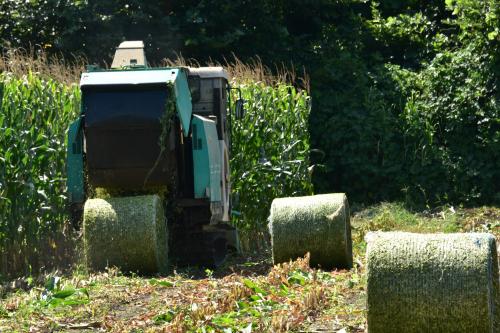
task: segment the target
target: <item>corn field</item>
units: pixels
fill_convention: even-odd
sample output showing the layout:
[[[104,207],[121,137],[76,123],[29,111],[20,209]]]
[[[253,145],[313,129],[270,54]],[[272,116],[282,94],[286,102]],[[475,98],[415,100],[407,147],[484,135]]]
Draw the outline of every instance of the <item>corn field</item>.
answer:
[[[242,96],[245,101],[245,113],[242,119],[233,120],[232,135],[232,149],[231,160],[234,220],[237,226],[242,230],[263,231],[267,224],[267,219],[272,200],[277,197],[307,195],[312,193],[312,186],[310,181],[308,120],[310,109],[310,98],[305,91],[300,91],[294,87],[286,84],[277,84],[271,87],[261,83],[241,84]]]
[[[0,272],[43,269],[36,259],[42,250],[45,254],[60,255],[57,239],[64,239],[62,232],[67,219],[65,212],[66,201],[65,190],[65,132],[70,120],[74,118],[79,107],[79,90],[73,86],[66,86],[51,80],[45,80],[32,73],[18,78],[5,72],[1,77],[0,111],[0,254]]]
[[[0,275],[25,274],[47,269],[57,263],[68,261],[73,255],[75,244],[69,223],[66,192],[66,148],[65,139],[68,126],[78,115],[80,104],[80,92],[76,85],[60,83],[32,72],[21,76],[6,72],[0,75],[1,92],[0,122]],[[234,223],[242,229],[263,231],[271,202],[274,197],[311,193],[308,166],[308,154],[309,144],[307,128],[310,100],[305,92],[285,84],[247,83],[239,85],[245,102],[246,113],[242,119],[233,119],[232,136],[232,176]]]

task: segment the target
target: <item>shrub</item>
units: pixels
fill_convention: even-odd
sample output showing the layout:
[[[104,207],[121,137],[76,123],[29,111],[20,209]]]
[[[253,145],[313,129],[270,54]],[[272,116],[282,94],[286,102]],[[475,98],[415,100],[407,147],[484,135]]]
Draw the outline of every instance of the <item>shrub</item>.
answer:
[[[402,163],[406,172],[401,178],[414,202],[435,203],[457,202],[473,204],[491,202],[500,199],[500,125],[498,121],[500,114],[492,57],[485,52],[480,43],[476,41],[457,51],[443,52],[434,59],[427,68],[417,73],[408,73],[398,68],[391,69],[396,76],[408,76],[398,81],[402,90],[408,94],[406,104],[400,116],[404,133],[404,149],[407,153]]]
[[[312,161],[325,165],[313,175],[316,192],[347,192],[351,201],[374,202],[382,200],[403,200],[412,207],[432,206],[450,203],[471,205],[500,202],[500,143],[498,78],[500,63],[498,38],[500,29],[498,0],[485,1],[451,0],[438,6],[427,4],[425,9],[409,6],[397,15],[385,17],[380,13],[387,12],[392,2],[379,6],[377,2],[372,2],[372,17],[368,19],[351,19],[351,29],[325,29],[325,42],[318,45],[317,52],[321,67],[312,73],[312,92],[314,102],[310,122]],[[313,154],[317,150],[323,154]]]

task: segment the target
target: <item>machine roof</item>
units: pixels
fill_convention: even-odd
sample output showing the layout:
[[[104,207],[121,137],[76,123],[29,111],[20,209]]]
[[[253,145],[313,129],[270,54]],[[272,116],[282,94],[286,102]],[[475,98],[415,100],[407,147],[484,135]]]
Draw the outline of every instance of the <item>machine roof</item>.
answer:
[[[144,84],[173,82],[178,74],[180,68],[162,68],[164,69],[134,70],[98,71],[92,72],[87,72],[82,74],[80,82],[80,86],[110,85],[131,84]],[[195,68],[189,67],[189,75],[197,75],[203,78],[216,78],[221,77],[227,80],[230,80],[227,71],[221,67],[205,67]]]
[[[166,68],[159,70],[119,70],[103,71],[87,72],[82,74],[80,82],[80,87],[91,86],[104,86],[154,84],[166,84],[169,82],[173,83],[174,92],[175,96],[176,108],[181,120],[184,136],[187,137],[189,133],[191,116],[192,116],[192,107],[190,91],[186,75],[182,75],[183,68]]]
[[[174,82],[180,70],[181,69],[175,68],[170,69],[154,70],[139,70],[135,71],[131,70],[119,71],[102,71],[82,73],[80,82],[80,86],[113,85],[131,84],[135,85],[140,84],[150,84]]]
[[[191,75],[197,75],[201,77],[199,78],[215,78],[222,77],[228,80],[228,74],[226,70],[222,67],[201,67],[197,68],[189,67],[190,76]]]
[[[143,49],[144,48],[144,44],[143,41],[125,41],[121,43],[120,44],[118,47],[119,49],[134,48],[139,48]]]

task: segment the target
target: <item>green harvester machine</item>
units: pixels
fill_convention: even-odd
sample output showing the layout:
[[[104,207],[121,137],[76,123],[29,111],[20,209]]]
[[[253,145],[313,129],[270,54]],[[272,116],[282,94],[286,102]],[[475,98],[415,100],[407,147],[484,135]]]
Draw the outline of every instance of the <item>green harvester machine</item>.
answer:
[[[231,103],[228,73],[221,67],[172,67],[150,68],[146,61],[143,41],[130,41],[119,44],[110,70],[89,65],[81,77],[81,114],[69,127],[67,160],[68,172],[67,184],[72,220],[77,228],[82,228],[85,257],[88,266],[97,270],[116,265],[126,271],[152,272],[165,271],[169,265],[199,265],[215,267],[221,264],[231,251],[240,252],[237,230],[230,223],[231,216],[229,155],[231,120],[243,115],[241,98]],[[270,219],[270,228],[274,262],[281,262],[311,253],[311,262],[323,266],[350,266],[352,262],[349,215],[346,197],[342,194],[332,197],[311,197],[277,201],[273,206]]]
[[[95,256],[102,260],[86,259],[97,266],[109,265],[124,266],[132,270],[141,270],[141,252],[133,247],[155,247],[150,253],[157,255],[162,244],[133,244],[143,239],[152,242],[163,240],[168,242],[169,258],[188,264],[219,265],[229,251],[239,251],[239,244],[236,229],[229,224],[230,218],[229,148],[230,144],[230,89],[227,72],[222,67],[207,67],[199,68],[177,67],[152,68],[147,65],[142,41],[130,41],[119,44],[110,70],[91,66],[82,74],[80,83],[82,100],[80,117],[70,125],[68,133],[68,152],[67,156],[68,176],[67,184],[72,218],[77,228],[83,223],[84,244],[87,256]],[[149,201],[143,198],[148,195],[157,196],[161,202],[160,212],[165,212],[159,223],[166,223],[166,228],[161,228],[169,235],[148,235],[154,226],[146,225],[134,215],[143,214],[152,209]],[[104,207],[111,211],[106,221],[105,215],[95,211],[95,198],[105,201]],[[119,254],[107,258],[104,252]],[[138,225],[130,226],[127,217]],[[148,234],[145,239],[141,233]]]

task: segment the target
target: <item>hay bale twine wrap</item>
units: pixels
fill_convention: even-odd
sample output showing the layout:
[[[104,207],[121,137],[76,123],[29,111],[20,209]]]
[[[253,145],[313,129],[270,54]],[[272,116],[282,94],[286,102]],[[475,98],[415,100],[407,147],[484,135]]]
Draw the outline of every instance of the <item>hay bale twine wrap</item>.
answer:
[[[496,242],[492,235],[484,233],[452,234],[417,234],[398,232],[376,232],[367,234],[367,294],[368,328],[369,333],[388,332],[486,332],[491,333],[500,332],[498,320],[499,312],[499,281]]]
[[[90,199],[86,201],[84,209],[83,226],[83,238],[86,261],[89,268],[101,270],[108,266],[116,266],[125,272],[131,271],[145,273],[166,272],[168,264],[167,226],[161,199],[156,194],[130,197],[118,197],[102,199]]]
[[[352,264],[352,245],[348,202],[345,194],[339,193],[300,197],[278,198],[272,202],[269,220],[269,229],[271,237],[273,260],[275,264],[289,261],[302,257],[308,252],[310,253],[310,265],[319,266],[324,269],[341,268],[350,268]]]

